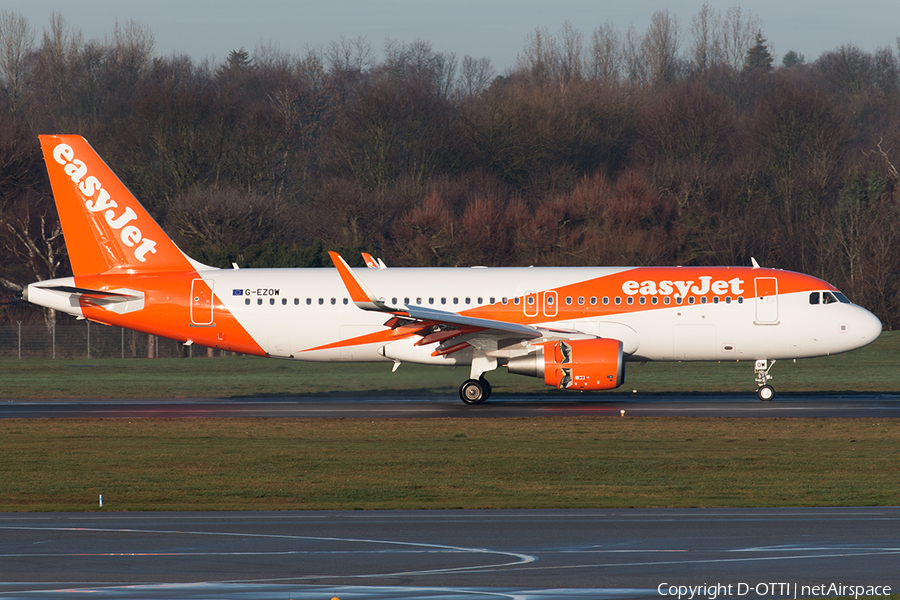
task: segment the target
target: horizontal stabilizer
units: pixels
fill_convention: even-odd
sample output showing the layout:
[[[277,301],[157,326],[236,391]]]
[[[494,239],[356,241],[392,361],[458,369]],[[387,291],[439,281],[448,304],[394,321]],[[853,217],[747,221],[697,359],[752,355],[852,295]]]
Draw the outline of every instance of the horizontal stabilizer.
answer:
[[[118,297],[126,299],[137,297],[130,294],[100,290],[96,290],[71,286],[61,286],[36,286],[43,289],[85,296],[101,298]]]

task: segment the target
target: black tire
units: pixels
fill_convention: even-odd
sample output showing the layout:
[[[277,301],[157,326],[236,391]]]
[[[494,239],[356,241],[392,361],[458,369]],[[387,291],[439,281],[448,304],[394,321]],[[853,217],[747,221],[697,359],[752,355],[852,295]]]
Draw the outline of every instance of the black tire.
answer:
[[[772,401],[775,395],[775,392],[773,387],[767,384],[762,386],[758,388],[757,393],[759,400],[765,402]]]
[[[492,393],[492,387],[490,383],[482,376],[478,379],[482,384],[484,388],[484,397],[483,402],[489,399]]]
[[[461,400],[465,403],[469,405],[479,404],[485,401],[489,395],[489,387],[484,385],[485,381],[469,379],[464,382],[460,388],[459,393]]]

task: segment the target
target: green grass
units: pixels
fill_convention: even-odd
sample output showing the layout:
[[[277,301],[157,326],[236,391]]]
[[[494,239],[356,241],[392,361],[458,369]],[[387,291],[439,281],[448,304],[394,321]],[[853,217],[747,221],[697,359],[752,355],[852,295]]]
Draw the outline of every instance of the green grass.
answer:
[[[433,394],[454,395],[460,383],[468,377],[468,368],[447,368],[402,364],[396,373],[391,372],[392,363],[359,364],[315,363],[246,357],[219,357],[190,359],[0,360],[0,398],[181,397],[298,396],[313,394]],[[817,391],[900,392],[900,332],[885,332],[874,344],[856,351],[834,356],[778,362],[771,371],[773,384],[779,393]],[[635,389],[642,393],[687,392],[755,392],[752,360],[736,363],[628,363],[625,385],[617,393],[629,393]],[[538,379],[508,374],[504,367],[487,375],[497,393],[555,394]]]
[[[0,511],[97,511],[99,494],[104,495],[104,510],[450,509],[455,508],[723,507],[896,505],[900,499],[900,421],[879,419],[817,420],[592,417],[588,418],[452,419],[408,420],[189,419],[0,421]]]

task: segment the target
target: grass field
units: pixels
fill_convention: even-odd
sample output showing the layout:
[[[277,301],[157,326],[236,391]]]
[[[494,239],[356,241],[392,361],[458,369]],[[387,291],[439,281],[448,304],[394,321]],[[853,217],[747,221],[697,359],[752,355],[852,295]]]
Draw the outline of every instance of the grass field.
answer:
[[[658,507],[708,506],[839,506],[900,504],[900,421],[877,419],[826,420],[597,417],[593,418],[453,419],[410,420],[188,419],[0,421],[0,511],[74,511],[99,509],[98,496],[104,494],[104,510],[224,510]]]
[[[10,360],[0,361],[0,398],[167,397],[236,397],[362,394],[434,394],[455,395],[458,387],[468,376],[468,368],[446,368],[404,364],[395,373],[391,372],[392,363],[356,364],[316,363],[232,356],[194,359]],[[778,393],[818,391],[900,392],[900,332],[885,332],[876,342],[865,348],[841,355],[793,361],[779,361],[772,370],[772,382]],[[629,393],[635,389],[642,393],[687,392],[738,392],[755,393],[752,360],[736,363],[628,363],[625,386],[612,393]],[[496,394],[511,393],[547,394],[555,392],[539,379],[509,374],[501,368],[488,374]]]

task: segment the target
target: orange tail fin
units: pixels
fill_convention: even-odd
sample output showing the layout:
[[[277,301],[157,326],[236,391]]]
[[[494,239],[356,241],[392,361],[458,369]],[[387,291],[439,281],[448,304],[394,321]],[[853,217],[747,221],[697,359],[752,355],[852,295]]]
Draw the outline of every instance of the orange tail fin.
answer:
[[[199,266],[183,254],[82,136],[71,135],[41,135],[40,140],[74,275],[85,275],[118,272],[138,273],[193,270]]]

